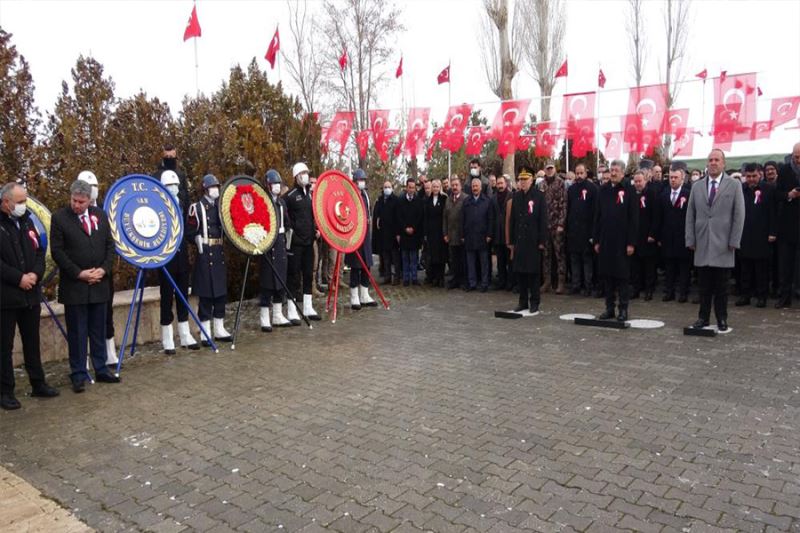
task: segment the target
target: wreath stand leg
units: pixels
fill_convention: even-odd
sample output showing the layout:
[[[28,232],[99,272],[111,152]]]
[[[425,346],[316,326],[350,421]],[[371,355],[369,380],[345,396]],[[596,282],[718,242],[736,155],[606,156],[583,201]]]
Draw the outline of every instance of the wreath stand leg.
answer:
[[[342,254],[338,251],[337,251],[336,255],[334,275],[333,277],[335,281],[330,281],[333,283],[333,287],[331,289],[333,292],[333,300],[332,323],[336,323],[338,308],[338,294],[341,274],[340,274],[342,258]]]
[[[385,299],[383,294],[375,280],[371,274],[370,270],[362,256],[360,250],[358,250],[355,252],[362,266],[364,272],[367,276],[372,286],[375,290],[379,297],[385,309],[389,310],[389,302]]]
[[[249,268],[252,256],[248,255],[245,267],[243,279],[239,299],[235,316],[234,328],[232,336],[231,346],[231,350],[235,350],[235,345],[240,323],[240,316],[249,270]]]
[[[65,340],[67,340],[67,335],[63,325],[61,323],[57,317],[54,311],[45,297],[40,292],[39,296],[41,301],[45,306],[51,318],[61,333]]]
[[[142,283],[144,270],[140,268],[137,272],[137,275],[128,315],[122,341],[119,347],[118,361],[116,367],[116,375],[119,377],[125,353],[125,347],[127,343],[134,312],[137,302],[137,297]],[[137,332],[135,331],[132,345],[135,344],[135,339]],[[133,345],[131,354],[133,354]]]
[[[272,270],[274,274],[274,276],[278,281],[285,292],[288,300],[290,300],[295,306],[300,316],[307,325],[309,329],[313,329],[313,325],[302,311],[302,307],[298,303],[289,290],[285,281],[282,277],[278,275],[275,269],[272,261],[268,254],[264,254],[264,258],[267,262]]]
[[[176,294],[183,304],[184,304],[190,315],[199,328],[202,335],[208,342],[214,353],[219,353],[219,349],[212,338],[209,332],[205,330],[196,314],[183,294],[178,287],[176,283],[166,267],[162,266],[162,270],[165,276],[173,287]]]

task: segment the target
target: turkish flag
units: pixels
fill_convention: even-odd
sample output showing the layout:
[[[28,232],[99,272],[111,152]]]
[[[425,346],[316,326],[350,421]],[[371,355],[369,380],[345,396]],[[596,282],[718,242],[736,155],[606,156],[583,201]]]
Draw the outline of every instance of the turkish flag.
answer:
[[[370,129],[372,133],[373,143],[376,148],[383,144],[389,123],[389,110],[369,110],[368,115],[369,117]]]
[[[430,108],[409,108],[408,127],[404,145],[406,155],[410,158],[414,158],[419,153],[423,152],[424,143],[426,139],[430,113]]]
[[[402,152],[403,146],[403,142],[402,137],[395,147],[393,153],[393,155],[395,158],[399,157]]]
[[[648,86],[634,87],[630,88],[628,116],[638,116],[643,131],[648,130],[656,131],[660,134],[663,130],[664,119],[667,111],[667,88],[666,84],[657,84]]]
[[[343,51],[342,55],[339,57],[338,61],[340,68],[343,72],[347,65],[348,61],[348,57],[346,47]]]
[[[389,157],[389,144],[392,138],[398,135],[399,131],[395,129],[384,129],[381,134],[381,140],[380,144],[376,143],[375,146],[380,159],[384,162],[388,161]],[[373,136],[375,136],[375,131],[373,131]]]
[[[395,77],[398,78],[402,76],[403,72],[403,58],[402,55],[398,66],[396,70]]]
[[[534,154],[538,157],[552,157],[555,146],[560,139],[560,135],[555,123],[556,122],[542,122],[537,124],[535,130],[535,147]]]
[[[323,154],[327,155],[329,151],[327,142],[329,127],[321,127],[320,147]]]
[[[602,69],[599,70],[598,79],[598,86],[603,89],[606,83],[606,78],[602,70]]]
[[[325,141],[327,147],[332,139],[340,145],[340,155],[343,153],[352,130],[353,123],[355,116],[355,112],[351,111],[337,111],[333,118],[329,127]]]
[[[567,77],[568,75],[568,61],[566,58],[565,60],[562,64],[557,71],[555,75],[555,78],[563,77]]]
[[[502,102],[491,126],[491,137],[499,139],[502,137],[504,131],[517,127],[521,128],[524,124],[525,116],[531,100],[527,100],[511,100]]]
[[[534,135],[522,135],[518,137],[517,142],[516,149],[522,151],[528,151],[530,147],[536,136]]]
[[[200,26],[196,10],[196,6],[193,6],[193,8],[185,29],[183,38],[184,42],[190,38],[199,37],[202,35]]]
[[[475,156],[480,154],[483,146],[488,138],[488,134],[482,126],[474,126],[469,128],[467,135],[466,150],[466,155]]]
[[[641,153],[645,155],[653,155],[656,147],[660,145],[662,133],[653,130],[642,130],[641,135]]]
[[[280,49],[280,41],[278,28],[277,27],[275,33],[270,43],[267,51],[265,55],[265,59],[270,63],[272,69],[274,69],[277,54]]]
[[[774,126],[773,125],[772,121],[758,121],[754,123],[751,131],[750,140],[756,140],[769,139]]]
[[[356,143],[358,148],[360,159],[366,159],[368,151],[369,144],[370,130],[361,130],[356,135]]]
[[[449,65],[445,68],[438,74],[437,79],[438,84],[440,85],[444,83],[449,83],[450,81],[450,65]]]
[[[606,142],[606,146],[603,153],[606,160],[610,160],[619,159],[622,154],[622,132],[610,132],[602,134],[604,135]]]
[[[623,132],[624,151],[646,154],[650,154],[660,142],[661,132],[653,129],[644,128],[641,115],[629,115],[621,117]]]
[[[727,105],[719,105],[715,106],[714,122],[712,133],[714,140],[713,147],[725,150],[730,150],[735,137],[745,128],[739,121],[739,117],[741,110],[742,103],[731,103]],[[752,124],[747,130],[747,137],[748,141],[752,129]]]
[[[584,93],[576,93],[564,95],[561,122],[560,126],[565,132],[566,138],[572,138],[574,131],[574,123],[581,120],[594,117],[596,92],[586,92]]]
[[[673,156],[691,156],[693,152],[693,145],[695,133],[694,128],[687,128],[683,131],[682,135],[676,136],[673,145]]]
[[[681,135],[688,125],[689,108],[684,109],[673,109],[668,111],[665,117],[664,126],[663,130],[665,134],[674,134],[677,136]]]
[[[792,121],[796,117],[800,106],[800,96],[774,98],[772,102],[770,119],[773,124],[773,128]]]
[[[703,80],[704,82],[706,79],[708,74],[707,69],[703,69],[703,70],[696,74],[695,76],[698,78]]]
[[[446,129],[444,126],[435,129],[432,133],[431,137],[428,144],[428,148],[426,152],[426,158],[431,159],[433,151],[437,143],[441,143],[443,146],[446,136]]]
[[[724,137],[730,129],[730,121],[737,123],[732,132],[732,140],[749,140],[753,124],[756,120],[756,96],[754,88],[756,87],[756,73],[721,76],[715,80],[715,121],[721,117],[723,124],[714,124],[714,131],[721,130]],[[720,108],[727,110],[728,115],[720,115]]]
[[[594,117],[575,121],[571,147],[571,152],[574,157],[584,157],[589,152],[594,150],[595,146],[594,136],[595,124]]]
[[[442,144],[444,148],[451,152],[455,152],[459,150],[463,144],[464,140],[464,132],[466,128],[474,105],[465,103],[448,108],[449,109],[443,126],[446,130],[446,136]]]

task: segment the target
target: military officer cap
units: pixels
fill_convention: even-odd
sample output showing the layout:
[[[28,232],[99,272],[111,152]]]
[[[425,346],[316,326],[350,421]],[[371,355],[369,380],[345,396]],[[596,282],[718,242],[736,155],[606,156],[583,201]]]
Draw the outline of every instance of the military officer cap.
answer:
[[[280,184],[282,181],[281,177],[278,171],[274,169],[269,169],[265,175],[265,179],[266,183],[271,184]]]
[[[639,169],[642,170],[649,170],[653,168],[655,163],[651,160],[647,159],[641,159],[639,163]]]
[[[359,168],[355,172],[353,176],[353,180],[355,181],[364,180],[364,182],[367,178],[367,176],[364,170]]]
[[[216,186],[218,187],[220,184],[218,179],[212,174],[208,174],[203,177],[203,188],[206,189]]]

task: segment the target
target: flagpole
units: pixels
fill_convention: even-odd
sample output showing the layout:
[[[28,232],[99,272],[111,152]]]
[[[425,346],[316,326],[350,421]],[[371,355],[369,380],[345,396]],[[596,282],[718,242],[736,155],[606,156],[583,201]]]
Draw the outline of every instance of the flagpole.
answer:
[[[448,64],[448,112],[451,105],[451,90],[452,84],[451,79],[452,73],[450,68],[451,64],[451,59],[449,59]],[[448,149],[448,171],[447,175],[448,181],[452,175],[451,166],[451,153]]]
[[[597,104],[597,119],[595,122],[595,138],[596,158],[596,162],[595,173],[599,165],[599,159],[600,151],[599,146],[600,144],[599,137],[600,101],[600,94],[603,87],[599,87],[599,74],[601,71],[601,65],[598,61],[598,77]]]
[[[566,132],[565,130],[565,151],[566,173],[570,172],[569,171],[569,154],[570,150],[569,141],[569,134],[568,127]],[[565,76],[565,94],[564,99],[569,94],[568,89],[568,72]],[[568,113],[568,119],[571,114],[572,113]],[[568,57],[564,60],[568,62]],[[571,112],[571,108],[569,111]]]
[[[194,40],[194,48],[195,70],[196,92],[196,96],[199,97],[199,69],[198,56],[197,37],[194,37],[193,42]]]

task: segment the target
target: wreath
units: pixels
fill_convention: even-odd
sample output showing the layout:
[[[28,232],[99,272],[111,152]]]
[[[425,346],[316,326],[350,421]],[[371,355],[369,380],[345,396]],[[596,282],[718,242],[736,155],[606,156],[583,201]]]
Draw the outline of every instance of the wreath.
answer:
[[[230,203],[230,213],[232,225],[237,233],[253,246],[258,248],[263,241],[268,238],[268,234],[270,230],[270,223],[266,204],[261,196],[257,194],[252,185],[236,186],[236,191]]]

